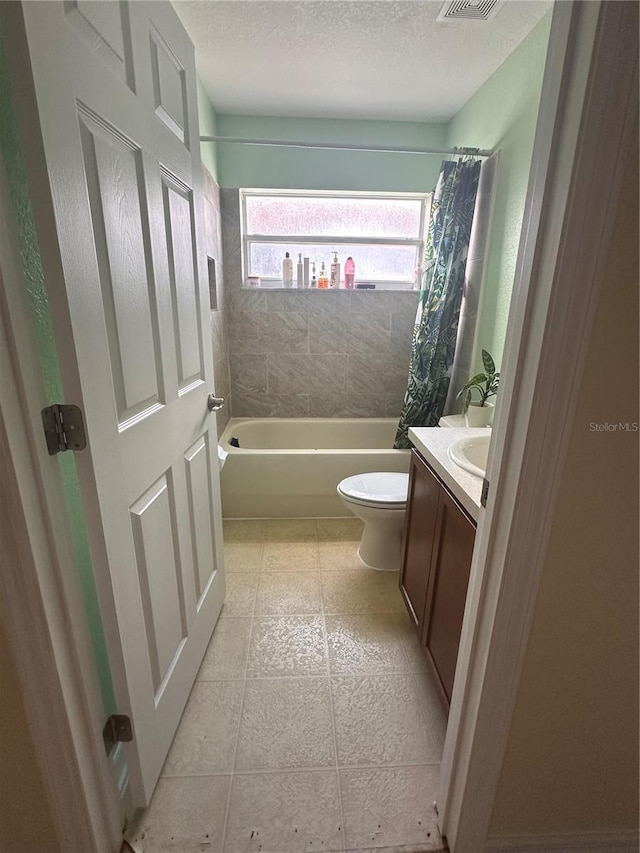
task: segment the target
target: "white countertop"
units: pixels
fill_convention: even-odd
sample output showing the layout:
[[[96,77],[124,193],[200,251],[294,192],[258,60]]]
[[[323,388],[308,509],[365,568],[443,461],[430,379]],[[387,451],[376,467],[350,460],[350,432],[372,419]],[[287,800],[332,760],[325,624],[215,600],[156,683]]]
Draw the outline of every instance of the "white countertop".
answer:
[[[488,434],[487,428],[452,428],[426,427],[424,428],[410,428],[408,433],[411,441],[445,485],[474,520],[478,521],[482,483],[482,478],[463,470],[449,458],[448,447],[457,440],[471,436]]]

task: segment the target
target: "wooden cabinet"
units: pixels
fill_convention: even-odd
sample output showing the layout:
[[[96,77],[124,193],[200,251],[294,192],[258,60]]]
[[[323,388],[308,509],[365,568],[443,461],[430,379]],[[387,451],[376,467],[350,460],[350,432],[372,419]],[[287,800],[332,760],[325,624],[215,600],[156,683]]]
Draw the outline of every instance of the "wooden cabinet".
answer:
[[[400,590],[441,688],[446,704],[450,701],[455,671],[476,529],[476,525],[420,455],[414,450],[411,457],[410,478],[405,527],[403,566],[400,577]]]
[[[410,615],[419,633],[422,634],[429,577],[429,569],[434,542],[440,484],[421,457],[414,450],[411,456],[410,475],[405,524],[404,557],[400,580],[400,590]]]

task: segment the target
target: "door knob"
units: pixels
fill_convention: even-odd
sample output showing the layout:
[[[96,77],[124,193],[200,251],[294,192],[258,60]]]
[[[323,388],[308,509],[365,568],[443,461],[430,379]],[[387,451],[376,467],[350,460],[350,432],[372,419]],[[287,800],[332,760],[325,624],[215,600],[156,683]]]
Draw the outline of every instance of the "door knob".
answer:
[[[217,397],[213,394],[209,394],[207,400],[207,407],[209,412],[216,412],[222,409],[225,403],[225,399],[221,397]]]

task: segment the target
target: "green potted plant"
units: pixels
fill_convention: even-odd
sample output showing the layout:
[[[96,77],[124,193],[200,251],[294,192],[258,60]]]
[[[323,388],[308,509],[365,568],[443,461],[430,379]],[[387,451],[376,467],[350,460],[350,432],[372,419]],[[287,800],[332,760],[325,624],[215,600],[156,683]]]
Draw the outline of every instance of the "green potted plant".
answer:
[[[477,374],[469,379],[459,393],[458,397],[464,396],[463,413],[468,427],[485,427],[489,425],[493,412],[494,404],[487,402],[489,398],[496,395],[499,384],[500,373],[496,371],[495,363],[491,355],[483,348],[482,353],[482,359],[485,372]],[[475,391],[479,392],[479,400],[474,401],[471,394]]]

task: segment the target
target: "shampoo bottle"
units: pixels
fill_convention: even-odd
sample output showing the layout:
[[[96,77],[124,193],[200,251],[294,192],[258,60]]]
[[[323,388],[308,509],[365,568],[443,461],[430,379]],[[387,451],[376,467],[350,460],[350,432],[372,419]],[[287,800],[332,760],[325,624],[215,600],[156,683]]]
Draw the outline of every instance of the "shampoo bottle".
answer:
[[[318,279],[318,287],[321,289],[328,289],[328,280],[326,272],[324,260],[321,265],[320,273]]]
[[[355,264],[352,257],[350,255],[346,261],[344,269],[345,287],[347,289],[354,289],[355,273]]]
[[[303,257],[303,284],[304,288],[309,288],[310,284],[310,261],[309,257]]]
[[[297,265],[297,288],[299,289],[303,288],[304,284],[303,267],[302,253],[299,254]]]
[[[283,272],[282,277],[283,287],[288,287],[289,289],[292,285],[293,275],[293,262],[288,252],[287,251],[283,260]]]
[[[338,259],[337,252],[334,252],[334,257],[330,267],[330,287],[335,289],[339,288],[340,284],[340,265]]]
[[[311,288],[316,288],[317,286],[316,273],[316,267],[315,262],[312,262],[311,267],[312,267],[311,274],[311,280],[310,284]]]

